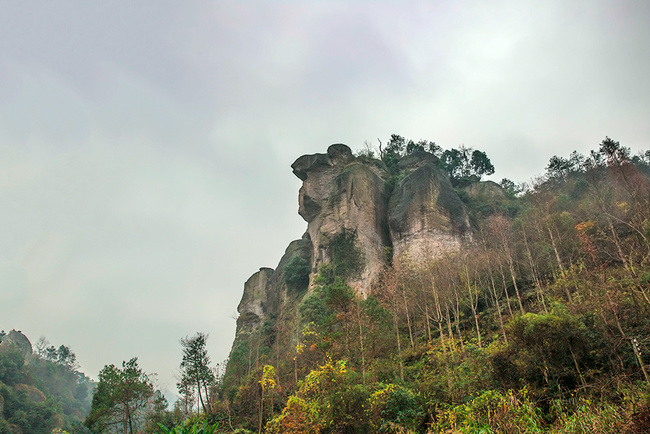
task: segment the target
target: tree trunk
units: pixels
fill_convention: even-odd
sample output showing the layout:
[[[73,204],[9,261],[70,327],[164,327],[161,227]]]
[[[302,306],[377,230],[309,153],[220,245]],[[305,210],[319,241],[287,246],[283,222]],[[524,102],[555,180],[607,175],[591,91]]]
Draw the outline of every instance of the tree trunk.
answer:
[[[511,306],[510,298],[508,293],[505,275],[503,268],[501,264],[499,264],[500,276],[501,274],[502,279],[502,283],[507,302],[507,304],[510,316],[514,315],[513,314]]]
[[[460,328],[460,310],[459,295],[456,286],[453,286],[453,290],[455,298],[455,306],[454,310],[455,318],[455,324],[458,335],[461,348],[465,348],[464,347],[463,337]]]
[[[511,277],[518,301],[520,307],[521,315],[525,314],[525,312],[522,301],[518,286],[516,281],[516,277],[513,260],[509,251],[508,250],[508,254],[507,258]]]
[[[431,342],[432,340],[431,329],[430,325],[430,321],[428,309],[428,304],[425,299],[425,314],[426,324],[428,336],[428,342]]]
[[[479,324],[478,319],[477,309],[479,296],[477,290],[475,295],[472,288],[472,283],[471,283],[467,265],[465,265],[464,268],[466,280],[466,287],[468,291],[469,301],[470,306],[473,315],[477,333],[478,343],[479,348],[483,347],[482,346],[480,328]],[[476,296],[476,298],[473,297]]]
[[[364,340],[363,335],[362,312],[362,308],[357,306],[358,312],[359,335],[360,341],[360,346],[362,366],[362,377],[365,381],[365,357]]]
[[[406,315],[407,319],[407,324],[409,332],[409,336],[410,340],[411,348],[414,348],[414,341],[411,323],[410,315],[407,302],[406,295],[403,289],[402,288],[402,293],[405,310]]]
[[[199,397],[199,401],[201,406],[203,409],[204,413],[206,412],[206,408],[202,395],[201,390],[201,386],[200,382],[197,381],[197,388]]]
[[[489,269],[490,281],[490,290],[497,312],[500,325],[501,331],[504,337],[504,341],[507,343],[508,341],[500,305],[496,291],[496,287],[491,268]]]
[[[547,231],[549,235],[552,247],[555,254],[556,260],[561,273],[562,277],[565,277],[565,270],[555,241],[555,237],[554,237],[549,223],[546,220],[545,224]]]
[[[541,303],[545,313],[548,314],[548,311],[545,302],[544,295],[542,291],[541,284],[533,258],[532,253],[528,244],[526,231],[524,226],[522,224],[522,231],[528,259],[536,289],[538,299]]]
[[[404,381],[403,364],[402,360],[401,345],[399,334],[398,321],[396,312],[394,310],[393,314],[395,331],[396,335],[396,341],[398,350],[398,354],[400,373],[400,377],[401,381]]]
[[[261,396],[260,409],[259,417],[258,434],[260,434],[262,430],[263,413],[264,395],[264,387],[262,386]]]
[[[452,341],[453,341],[454,338],[452,328],[450,314],[449,307],[448,303],[445,303],[446,312],[447,324],[449,340]]]

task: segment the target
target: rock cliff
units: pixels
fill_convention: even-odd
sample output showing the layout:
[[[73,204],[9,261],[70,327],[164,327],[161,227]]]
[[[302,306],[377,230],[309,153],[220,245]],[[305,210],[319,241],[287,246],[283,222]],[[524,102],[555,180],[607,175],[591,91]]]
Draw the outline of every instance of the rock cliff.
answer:
[[[399,160],[398,173],[391,173],[382,161],[365,157],[355,157],[345,144],[333,144],[325,152],[301,156],[292,165],[293,173],[303,182],[298,195],[298,213],[307,223],[307,230],[301,239],[290,244],[276,269],[262,268],[250,277],[244,286],[244,293],[238,308],[239,316],[235,341],[230,359],[254,359],[258,353],[253,354],[253,347],[285,345],[300,325],[299,303],[312,291],[314,278],[323,265],[327,264],[364,298],[371,293],[382,270],[396,260],[420,261],[462,249],[463,243],[472,240],[467,210],[439,165],[437,157],[424,151],[415,152]],[[310,284],[301,290],[291,289],[284,275],[286,267],[297,257],[305,260]],[[255,335],[258,343],[252,346],[251,339]]]
[[[344,276],[350,285],[362,294],[366,294],[378,272],[385,266],[386,260],[383,248],[390,243],[385,229],[387,220],[385,193],[387,173],[380,165],[369,164],[353,156],[350,148],[341,144],[329,146],[326,154],[318,154],[302,156],[292,165],[293,173],[304,182],[299,192],[299,213],[308,223],[307,232],[312,242],[312,272],[316,273],[322,264],[331,263],[335,258],[337,241],[340,245],[347,236],[354,244],[354,248],[358,249],[359,263],[357,269],[352,269]]]

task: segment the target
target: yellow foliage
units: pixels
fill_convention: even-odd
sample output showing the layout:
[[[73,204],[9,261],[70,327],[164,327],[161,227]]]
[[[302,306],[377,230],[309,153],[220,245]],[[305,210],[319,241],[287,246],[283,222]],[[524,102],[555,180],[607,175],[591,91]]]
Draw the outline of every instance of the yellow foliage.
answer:
[[[263,370],[262,378],[259,382],[264,390],[273,389],[275,388],[277,384],[275,380],[276,376],[274,367],[271,365],[264,365]]]

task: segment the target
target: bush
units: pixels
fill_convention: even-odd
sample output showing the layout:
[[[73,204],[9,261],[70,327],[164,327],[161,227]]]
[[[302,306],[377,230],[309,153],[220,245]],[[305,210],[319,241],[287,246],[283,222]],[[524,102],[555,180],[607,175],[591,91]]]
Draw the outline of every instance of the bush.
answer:
[[[370,413],[373,427],[380,432],[398,432],[405,430],[415,430],[422,424],[425,414],[420,398],[407,388],[394,384],[390,384],[382,389],[373,393],[368,400],[370,405],[368,411]]]
[[[479,432],[511,434],[530,433],[541,433],[542,419],[539,411],[527,397],[527,392],[524,388],[518,395],[511,391],[504,395],[494,390],[488,390],[466,403],[452,407],[438,415],[435,426],[440,432],[475,433]]]
[[[299,256],[295,256],[288,262],[283,271],[284,280],[290,290],[293,290],[297,292],[303,291],[307,289],[309,285],[311,267],[308,260]]]
[[[341,277],[342,279],[346,279],[357,276],[363,269],[365,265],[365,258],[362,251],[356,246],[356,232],[352,231],[343,231],[331,240],[329,244],[332,261],[332,270],[335,276]]]

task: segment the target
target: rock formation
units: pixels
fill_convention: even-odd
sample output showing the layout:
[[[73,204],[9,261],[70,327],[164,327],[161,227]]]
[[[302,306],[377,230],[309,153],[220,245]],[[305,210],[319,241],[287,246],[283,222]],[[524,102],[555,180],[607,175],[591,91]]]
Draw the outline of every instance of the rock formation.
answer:
[[[388,218],[394,258],[418,262],[450,252],[460,250],[463,241],[469,236],[469,220],[464,205],[452,187],[448,177],[438,166],[437,157],[421,150],[405,157],[398,163],[403,176],[390,196]]]
[[[363,297],[372,292],[381,272],[394,261],[421,261],[462,249],[463,243],[471,240],[469,218],[463,203],[452,187],[447,176],[439,167],[437,157],[422,150],[401,158],[398,167],[400,173],[391,173],[382,161],[365,157],[355,157],[345,144],[333,144],[325,152],[301,156],[292,165],[293,173],[304,182],[299,191],[299,214],[307,223],[307,230],[302,239],[291,243],[276,268],[261,268],[245,282],[243,297],[239,305],[236,337],[230,359],[247,359],[250,367],[253,346],[287,345],[300,326],[299,304],[313,289],[313,280],[321,267],[327,264]],[[303,258],[309,265],[310,287],[297,291],[289,288],[284,277],[285,266],[296,257]],[[248,342],[255,334],[256,344]]]
[[[307,231],[312,242],[313,253],[312,272],[317,272],[320,265],[333,262],[332,242],[339,237],[349,236],[353,238],[363,262],[359,269],[347,276],[348,283],[360,293],[365,294],[371,286],[372,281],[385,265],[384,247],[389,243],[386,232],[385,181],[388,173],[380,166],[368,164],[354,157],[347,145],[337,144],[329,147],[326,154],[318,154],[302,156],[292,164],[293,173],[304,182],[299,192],[299,213],[308,223]]]
[[[4,348],[8,348],[15,345],[25,357],[32,356],[33,350],[30,340],[20,331],[16,331],[15,329],[8,334],[1,338],[0,343],[0,350]]]

